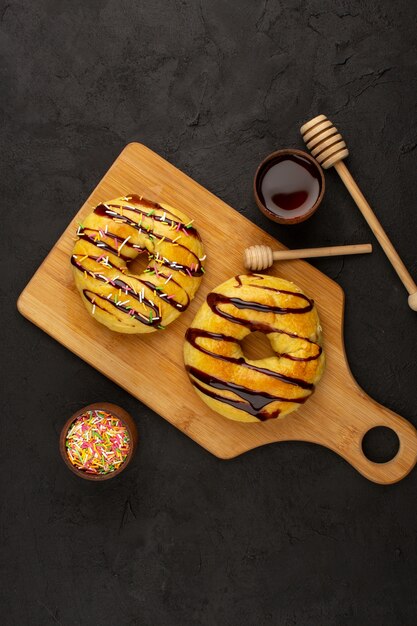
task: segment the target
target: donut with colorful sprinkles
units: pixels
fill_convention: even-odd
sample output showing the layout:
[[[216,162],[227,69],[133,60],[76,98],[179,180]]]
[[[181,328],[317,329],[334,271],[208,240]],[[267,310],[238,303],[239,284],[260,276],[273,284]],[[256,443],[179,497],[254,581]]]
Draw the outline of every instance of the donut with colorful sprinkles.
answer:
[[[148,333],[164,329],[187,309],[201,282],[204,273],[203,262],[206,257],[200,235],[189,218],[179,210],[164,203],[155,203],[137,195],[132,194],[99,204],[78,227],[77,238],[71,256],[75,284],[85,306],[90,314],[98,321],[114,331],[122,333]],[[128,266],[143,253],[147,258],[147,266],[141,274],[134,274]]]

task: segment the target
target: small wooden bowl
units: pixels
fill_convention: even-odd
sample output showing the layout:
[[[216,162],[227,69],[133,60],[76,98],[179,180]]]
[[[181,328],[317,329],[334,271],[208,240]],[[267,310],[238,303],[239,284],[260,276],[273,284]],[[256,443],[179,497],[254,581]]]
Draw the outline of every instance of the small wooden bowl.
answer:
[[[79,410],[70,417],[65,424],[60,434],[59,447],[62,458],[69,469],[78,476],[84,479],[92,481],[103,481],[114,477],[121,473],[129,464],[136,450],[138,439],[138,433],[136,425],[131,415],[119,406],[106,402],[101,403],[95,403],[84,407]],[[112,414],[121,421],[126,428],[128,432],[130,440],[130,448],[124,463],[116,470],[107,474],[94,475],[78,469],[73,465],[68,457],[66,450],[66,439],[68,431],[72,423],[79,417],[86,412],[92,410],[102,410]]]
[[[268,218],[275,222],[283,224],[294,224],[302,222],[306,220],[314,214],[321,202],[325,191],[325,180],[323,170],[317,161],[309,154],[301,150],[289,148],[276,151],[268,155],[259,165],[254,176],[253,189],[255,200],[258,207]],[[259,193],[260,187],[260,181],[265,168],[270,162],[278,157],[286,156],[287,155],[294,155],[303,158],[311,163],[315,168],[318,174],[320,187],[320,191],[316,201],[312,207],[305,213],[296,217],[291,217],[285,218],[271,211],[262,201]]]

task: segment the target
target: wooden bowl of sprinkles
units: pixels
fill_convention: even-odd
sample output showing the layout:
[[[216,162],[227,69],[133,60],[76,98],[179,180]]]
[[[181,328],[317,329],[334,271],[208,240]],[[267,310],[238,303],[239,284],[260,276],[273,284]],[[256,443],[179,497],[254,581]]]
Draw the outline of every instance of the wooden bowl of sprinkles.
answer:
[[[121,473],[129,464],[136,450],[138,438],[138,432],[133,418],[122,408],[114,404],[104,402],[89,405],[74,413],[66,422],[61,432],[59,444],[61,456],[69,469],[78,476],[84,479],[92,481],[101,481],[110,479]]]

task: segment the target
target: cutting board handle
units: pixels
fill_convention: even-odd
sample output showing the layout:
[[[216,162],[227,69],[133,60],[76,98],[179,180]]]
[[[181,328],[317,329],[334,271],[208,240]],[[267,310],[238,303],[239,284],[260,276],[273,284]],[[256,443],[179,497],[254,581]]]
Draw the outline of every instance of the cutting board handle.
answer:
[[[339,406],[337,421],[331,422],[333,426],[331,440],[323,441],[323,444],[332,449],[344,458],[363,475],[371,481],[382,484],[389,484],[397,482],[406,476],[413,468],[417,461],[417,431],[411,423],[399,415],[376,402],[357,386],[354,400],[351,405]],[[369,430],[380,426],[390,428],[396,433],[399,441],[399,448],[397,453],[391,460],[381,463],[372,461],[367,458],[362,447],[363,438]],[[348,411],[350,406],[355,407],[355,415]]]

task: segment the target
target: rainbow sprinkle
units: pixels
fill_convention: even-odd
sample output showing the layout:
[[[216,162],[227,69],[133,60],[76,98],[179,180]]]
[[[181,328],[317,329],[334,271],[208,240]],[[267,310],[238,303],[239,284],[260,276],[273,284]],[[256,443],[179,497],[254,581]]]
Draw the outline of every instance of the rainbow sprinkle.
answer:
[[[119,418],[103,410],[90,410],[77,417],[69,427],[66,438],[66,452],[71,463],[78,469],[90,474],[108,474],[120,468],[125,461],[130,449],[130,438],[126,427]]]

